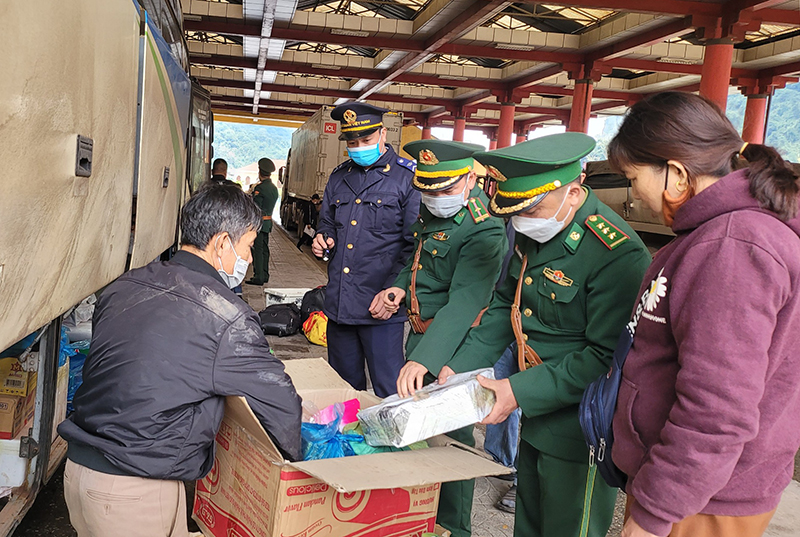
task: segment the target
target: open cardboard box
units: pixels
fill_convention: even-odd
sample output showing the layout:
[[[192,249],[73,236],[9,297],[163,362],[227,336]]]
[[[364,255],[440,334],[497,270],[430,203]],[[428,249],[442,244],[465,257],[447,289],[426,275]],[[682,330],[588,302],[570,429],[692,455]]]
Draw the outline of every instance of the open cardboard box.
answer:
[[[226,399],[225,416],[216,440],[216,458],[211,472],[197,484],[193,516],[207,537],[313,537],[411,537],[434,531],[440,483],[510,473],[509,469],[488,460],[478,452],[445,436],[430,439],[428,449],[299,462],[285,461],[243,398],[230,397]],[[354,390],[322,359],[288,360],[285,366],[300,396],[320,407],[358,397],[363,408],[379,403],[380,399],[368,393]]]

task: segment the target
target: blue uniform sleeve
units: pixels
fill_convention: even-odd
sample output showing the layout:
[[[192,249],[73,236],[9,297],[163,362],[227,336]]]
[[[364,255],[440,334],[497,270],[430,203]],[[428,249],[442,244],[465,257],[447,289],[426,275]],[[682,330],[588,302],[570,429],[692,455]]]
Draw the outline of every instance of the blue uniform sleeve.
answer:
[[[385,289],[393,285],[398,276],[408,262],[414,248],[414,239],[411,227],[416,221],[420,211],[421,196],[419,192],[411,186],[411,181],[408,179],[407,188],[407,193],[401,205],[403,216],[403,236],[404,244],[402,249],[397,256],[394,261],[391,272],[384,282],[383,288]]]
[[[319,213],[318,221],[318,225],[316,229],[317,234],[326,234],[336,242],[335,213],[335,206],[332,202],[334,195],[332,185],[333,182],[330,178],[326,185]]]

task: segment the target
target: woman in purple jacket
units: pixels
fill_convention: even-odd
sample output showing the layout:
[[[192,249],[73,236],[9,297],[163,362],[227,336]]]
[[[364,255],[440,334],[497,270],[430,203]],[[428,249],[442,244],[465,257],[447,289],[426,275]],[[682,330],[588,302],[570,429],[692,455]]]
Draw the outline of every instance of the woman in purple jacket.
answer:
[[[671,92],[656,95],[633,106],[609,148],[610,162],[630,179],[634,196],[655,212],[661,213],[678,237],[655,255],[628,328],[635,338],[625,364],[613,426],[613,460],[627,476],[628,515],[622,537],[757,537],[763,534],[792,475],[794,456],[800,446],[800,223],[798,217],[798,177],[772,147],[745,143],[718,107],[700,96]]]

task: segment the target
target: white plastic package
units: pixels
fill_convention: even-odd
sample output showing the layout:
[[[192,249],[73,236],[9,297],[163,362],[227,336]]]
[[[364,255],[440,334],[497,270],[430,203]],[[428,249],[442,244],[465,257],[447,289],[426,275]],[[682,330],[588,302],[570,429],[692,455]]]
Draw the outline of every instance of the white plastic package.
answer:
[[[451,376],[444,385],[433,383],[416,392],[414,396],[401,399],[397,394],[386,398],[382,403],[360,411],[358,417],[361,423],[366,442],[372,446],[387,446],[402,447],[482,421],[491,411],[495,402],[494,392],[481,387],[476,378],[479,374],[488,379],[494,379],[493,369],[487,368]]]

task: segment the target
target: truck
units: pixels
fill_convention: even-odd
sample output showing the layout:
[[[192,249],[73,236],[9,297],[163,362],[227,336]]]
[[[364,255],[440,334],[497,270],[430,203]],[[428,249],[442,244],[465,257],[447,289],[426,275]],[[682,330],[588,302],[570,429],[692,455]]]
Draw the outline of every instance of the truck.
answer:
[[[281,212],[281,221],[283,226],[289,229],[302,229],[303,208],[315,193],[322,196],[328,179],[334,168],[348,159],[346,142],[339,140],[339,122],[330,118],[333,107],[324,106],[292,134],[292,141],[286,168],[280,176],[284,179]],[[403,113],[387,112],[383,117],[383,123],[387,130],[387,141],[399,155],[401,151],[401,138],[403,134]]]
[[[63,320],[85,300],[126,271],[169,256],[179,241],[179,210],[188,196],[209,178],[213,125],[210,94],[190,78],[180,0],[77,0],[62,3],[33,0],[22,2],[4,2],[1,9],[8,44],[0,58],[0,68],[9,75],[0,79],[0,158],[4,167],[0,188],[0,354],[17,361],[14,367],[29,375],[27,395],[16,404],[15,426],[0,437],[0,537],[13,533],[39,492],[63,462],[67,446],[54,430],[66,413],[65,366],[59,367]],[[15,405],[5,401],[5,414]]]

